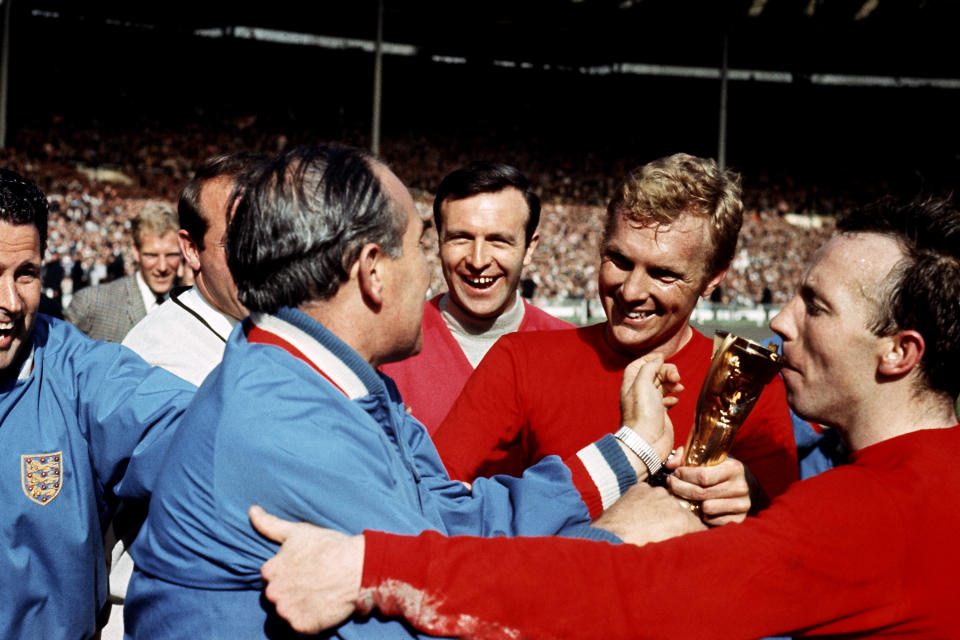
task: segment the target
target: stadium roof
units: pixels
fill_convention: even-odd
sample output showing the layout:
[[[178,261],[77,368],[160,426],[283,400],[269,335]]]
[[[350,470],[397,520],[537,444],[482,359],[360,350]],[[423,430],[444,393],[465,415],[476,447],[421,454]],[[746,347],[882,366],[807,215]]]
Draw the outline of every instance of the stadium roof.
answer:
[[[716,68],[721,64],[724,32],[729,34],[729,64],[731,68],[789,72],[795,80],[823,73],[960,79],[953,41],[960,16],[960,3],[953,0],[521,0],[384,0],[384,41],[412,46],[416,54],[482,62],[502,60],[512,64],[563,65],[594,68],[625,63]],[[50,0],[13,0],[14,10],[79,22],[95,22],[146,27],[183,33],[218,30],[231,35],[239,27],[370,40],[376,35],[377,0],[318,0],[314,1],[276,0],[267,3],[211,2],[176,0],[157,2]]]

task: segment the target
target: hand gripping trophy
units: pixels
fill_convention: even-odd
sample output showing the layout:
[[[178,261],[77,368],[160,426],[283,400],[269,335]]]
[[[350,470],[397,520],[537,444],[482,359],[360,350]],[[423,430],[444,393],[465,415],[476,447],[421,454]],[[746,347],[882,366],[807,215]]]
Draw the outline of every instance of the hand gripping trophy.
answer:
[[[699,393],[695,416],[695,423],[686,446],[683,466],[708,466],[718,464],[724,460],[732,445],[737,432],[753,408],[766,384],[777,374],[782,366],[778,352],[746,339],[723,331],[717,331],[714,337],[714,349],[711,364]],[[699,511],[699,505],[690,505],[695,511]]]

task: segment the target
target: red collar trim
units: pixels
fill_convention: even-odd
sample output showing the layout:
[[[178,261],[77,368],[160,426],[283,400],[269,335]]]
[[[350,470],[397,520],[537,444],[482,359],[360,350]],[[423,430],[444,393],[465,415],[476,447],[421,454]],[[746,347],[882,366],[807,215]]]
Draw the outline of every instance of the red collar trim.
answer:
[[[246,338],[249,343],[265,344],[281,348],[293,356],[306,363],[319,374],[327,380],[345,396],[349,397],[349,394],[342,388],[327,374],[317,366],[314,362],[288,341],[276,334],[257,326],[248,319],[243,326]]]

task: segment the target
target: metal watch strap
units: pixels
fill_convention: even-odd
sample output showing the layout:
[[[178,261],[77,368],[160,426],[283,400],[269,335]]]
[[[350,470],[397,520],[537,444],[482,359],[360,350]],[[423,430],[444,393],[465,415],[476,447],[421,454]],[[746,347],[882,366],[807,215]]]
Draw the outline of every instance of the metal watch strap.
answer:
[[[647,468],[650,476],[656,475],[660,470],[663,465],[654,449],[630,427],[624,425],[614,434],[615,438],[621,441],[643,461]]]

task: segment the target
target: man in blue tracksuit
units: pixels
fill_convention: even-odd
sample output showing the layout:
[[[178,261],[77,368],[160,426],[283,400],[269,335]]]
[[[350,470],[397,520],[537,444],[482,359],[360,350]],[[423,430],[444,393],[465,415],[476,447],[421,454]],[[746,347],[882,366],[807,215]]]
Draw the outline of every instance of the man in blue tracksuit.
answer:
[[[90,638],[96,631],[97,619],[107,597],[102,532],[119,498],[141,499],[147,497],[179,416],[193,394],[193,386],[161,370],[152,368],[133,353],[117,345],[93,341],[68,324],[37,313],[41,292],[41,267],[46,236],[47,200],[37,186],[11,171],[0,169],[0,453],[0,545],[0,616],[4,638]]]
[[[292,520],[304,520],[354,533],[370,527],[411,534],[431,529],[452,535],[547,535],[561,532],[616,540],[588,523],[649,470],[637,455],[608,435],[565,463],[551,456],[519,478],[480,479],[471,488],[449,479],[424,427],[406,412],[393,382],[375,369],[417,351],[421,339],[420,322],[428,277],[421,241],[425,225],[403,184],[384,166],[355,148],[298,148],[241,180],[244,190],[228,231],[228,262],[243,304],[253,313],[230,335],[222,363],[205,379],[181,425],[152,497],[147,521],[131,550],[136,565],[125,604],[125,628],[132,637],[277,638],[292,633],[263,596],[260,567],[278,548],[255,531],[246,516],[252,503]],[[415,635],[404,623],[374,618],[348,620],[335,634],[344,638],[405,638]],[[647,436],[665,458],[671,447],[662,433]]]

